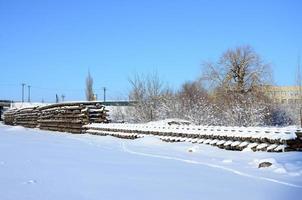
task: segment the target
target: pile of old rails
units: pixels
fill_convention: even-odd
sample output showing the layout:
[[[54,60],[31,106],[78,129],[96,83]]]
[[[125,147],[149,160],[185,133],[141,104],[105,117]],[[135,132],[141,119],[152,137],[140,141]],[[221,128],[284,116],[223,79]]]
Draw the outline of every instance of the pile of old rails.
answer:
[[[108,123],[108,118],[107,111],[103,105],[97,102],[70,102],[68,103],[61,103],[53,104],[45,106],[37,107],[30,107],[19,109],[10,109],[4,113],[4,123],[10,125],[20,125],[25,127],[34,128],[39,128],[45,130],[57,131],[75,133],[85,133],[85,129],[83,126],[90,123]]]
[[[294,128],[277,128],[255,127],[225,127],[215,126],[169,125],[160,126],[147,124],[123,124],[112,123],[108,124],[90,124],[85,126],[87,129],[87,133],[102,135],[110,135],[120,137],[123,135],[137,135],[136,138],[146,135],[153,135],[160,138],[162,140],[168,142],[187,142],[212,145],[221,148],[229,150],[238,150],[249,149],[255,151],[261,151],[276,152],[291,151],[295,150],[300,152],[302,149],[302,139],[301,130]]]

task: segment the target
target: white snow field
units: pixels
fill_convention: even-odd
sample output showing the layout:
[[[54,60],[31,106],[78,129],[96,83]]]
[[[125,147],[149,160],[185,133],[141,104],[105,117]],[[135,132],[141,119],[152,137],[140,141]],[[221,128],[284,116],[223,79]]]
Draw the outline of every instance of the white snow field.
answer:
[[[28,129],[17,126],[7,126],[0,124],[0,200],[7,200],[60,200],[73,199],[85,200],[114,199],[176,199],[185,200],[204,199],[208,200],[215,199],[249,199],[253,200],[266,199],[300,199],[302,195],[302,152],[275,153],[228,151],[202,144],[180,143],[166,143],[154,137],[146,137],[135,140],[120,139],[108,136],[98,136],[86,134],[77,135],[66,133],[43,131],[36,129]],[[270,167],[258,169],[258,163],[266,160],[274,164]]]

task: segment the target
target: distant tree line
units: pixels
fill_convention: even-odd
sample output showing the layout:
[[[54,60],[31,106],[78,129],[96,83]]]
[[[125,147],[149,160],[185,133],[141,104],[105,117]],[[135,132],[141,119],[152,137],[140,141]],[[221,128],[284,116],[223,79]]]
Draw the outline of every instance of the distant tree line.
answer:
[[[179,90],[175,91],[166,86],[156,73],[147,75],[136,75],[130,79],[131,88],[129,99],[138,102],[135,106],[127,111],[127,120],[134,122],[145,122],[169,118],[177,118],[186,119],[198,125],[250,126],[290,125],[295,122],[287,108],[273,102],[266,94],[264,86],[272,84],[272,74],[270,65],[263,60],[250,46],[241,46],[236,48],[230,49],[223,53],[217,61],[203,62],[203,72],[197,80],[184,83]]]

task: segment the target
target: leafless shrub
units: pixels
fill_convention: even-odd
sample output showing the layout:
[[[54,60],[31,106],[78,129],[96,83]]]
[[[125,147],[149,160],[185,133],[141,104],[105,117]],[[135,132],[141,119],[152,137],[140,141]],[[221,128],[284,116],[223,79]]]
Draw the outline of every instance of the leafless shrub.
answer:
[[[88,72],[88,76],[86,78],[86,87],[85,91],[86,95],[86,100],[89,101],[93,101],[94,99],[93,84],[93,79],[90,74],[90,72]]]

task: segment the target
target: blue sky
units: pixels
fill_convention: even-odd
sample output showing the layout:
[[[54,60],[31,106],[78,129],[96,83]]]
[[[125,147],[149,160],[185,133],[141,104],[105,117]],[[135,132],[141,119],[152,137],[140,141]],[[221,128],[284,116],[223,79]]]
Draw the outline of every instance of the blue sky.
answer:
[[[65,95],[67,100],[79,100],[84,99],[85,78],[89,69],[94,79],[94,88],[100,96],[104,85],[108,88],[108,99],[125,98],[130,87],[127,79],[136,73],[147,73],[156,72],[171,86],[176,89],[185,81],[193,80],[201,74],[201,65],[203,61],[217,59],[225,49],[247,44],[251,45],[268,62],[272,64],[276,85],[294,85],[298,54],[302,52],[302,1],[257,0],[253,1],[217,0],[151,0],[145,1],[141,0],[91,1],[44,0],[30,1],[0,0],[0,67],[1,71],[0,88],[0,99],[21,100],[21,83],[24,82],[32,86],[32,100],[37,101],[54,101],[56,93]]]

